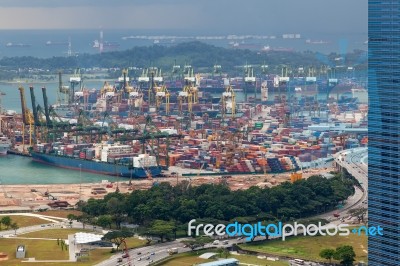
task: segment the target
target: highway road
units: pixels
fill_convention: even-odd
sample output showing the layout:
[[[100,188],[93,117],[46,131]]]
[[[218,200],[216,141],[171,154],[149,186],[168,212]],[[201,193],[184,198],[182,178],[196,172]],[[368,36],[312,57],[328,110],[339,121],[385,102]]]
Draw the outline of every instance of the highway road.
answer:
[[[355,204],[352,208],[358,207],[367,202],[368,186],[368,166],[366,161],[367,155],[368,157],[368,152],[367,148],[354,148],[356,149],[345,150],[335,154],[334,159],[337,164],[344,168],[353,176],[358,180],[364,190],[362,198]]]
[[[119,253],[113,256],[109,259],[96,265],[98,266],[132,265],[139,266],[149,265],[151,262],[160,260],[169,256],[168,249],[177,248],[179,253],[190,251],[190,248],[183,248],[184,244],[177,241],[162,243],[150,246],[143,247],[134,249],[135,250],[129,250],[129,258],[124,258],[121,256],[125,253]],[[122,262],[118,262],[118,258],[122,258]]]

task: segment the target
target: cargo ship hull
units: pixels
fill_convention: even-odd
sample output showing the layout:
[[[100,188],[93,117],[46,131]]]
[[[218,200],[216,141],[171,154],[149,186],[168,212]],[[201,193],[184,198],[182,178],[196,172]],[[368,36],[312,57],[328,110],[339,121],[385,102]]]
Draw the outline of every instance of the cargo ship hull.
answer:
[[[153,166],[149,167],[145,170],[144,168],[132,167],[127,165],[115,164],[104,162],[99,161],[87,160],[63,156],[58,156],[54,155],[35,152],[31,152],[32,159],[37,162],[45,164],[68,169],[79,170],[86,172],[108,175],[127,177],[138,178],[143,178],[147,177],[146,170],[154,177],[161,173],[161,166]]]

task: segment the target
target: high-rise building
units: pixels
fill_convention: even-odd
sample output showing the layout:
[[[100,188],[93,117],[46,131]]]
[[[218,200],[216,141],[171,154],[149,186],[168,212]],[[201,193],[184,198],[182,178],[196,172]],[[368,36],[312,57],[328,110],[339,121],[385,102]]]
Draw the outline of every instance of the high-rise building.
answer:
[[[369,38],[368,42],[369,64],[368,76],[369,110],[368,118],[369,122],[368,165],[368,226],[383,226],[383,236],[368,236],[368,265],[379,266],[389,266],[400,265],[400,247],[399,243],[400,235],[400,192],[399,173],[400,113],[399,109],[400,103],[400,0],[383,0],[379,1],[369,0],[368,13],[368,20]]]

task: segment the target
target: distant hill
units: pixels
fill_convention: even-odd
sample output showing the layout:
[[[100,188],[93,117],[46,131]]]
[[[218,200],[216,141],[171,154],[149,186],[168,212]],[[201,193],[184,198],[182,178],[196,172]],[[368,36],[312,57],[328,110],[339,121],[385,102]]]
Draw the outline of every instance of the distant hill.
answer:
[[[222,71],[233,74],[244,72],[239,66],[246,64],[257,66],[257,65],[268,64],[272,73],[279,73],[281,65],[288,65],[294,68],[311,66],[318,67],[323,64],[318,55],[313,52],[292,52],[278,51],[260,52],[247,50],[222,48],[196,41],[192,42],[182,43],[169,47],[158,45],[143,47],[135,47],[129,50],[121,51],[106,52],[101,54],[83,54],[76,57],[55,57],[44,59],[30,56],[18,57],[5,57],[0,60],[0,67],[3,69],[20,69],[33,68],[54,71],[61,69],[89,68],[94,67],[108,68],[145,67],[153,66],[162,68],[164,73],[170,71],[175,61],[179,65],[189,64],[193,66],[196,72],[200,72],[211,71],[214,64],[218,64],[222,66]],[[352,57],[357,58],[357,52],[354,52]],[[331,54],[328,58],[334,58],[336,54]]]

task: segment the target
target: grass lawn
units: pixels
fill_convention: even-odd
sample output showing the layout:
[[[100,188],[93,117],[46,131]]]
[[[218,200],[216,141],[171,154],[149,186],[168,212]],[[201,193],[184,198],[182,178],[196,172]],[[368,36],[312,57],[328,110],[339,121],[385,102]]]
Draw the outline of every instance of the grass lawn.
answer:
[[[260,242],[248,243],[240,245],[240,248],[268,254],[285,256],[309,260],[326,262],[327,261],[318,256],[321,249],[328,248],[336,249],[336,247],[343,245],[352,245],[356,255],[356,261],[362,261],[367,262],[367,237],[364,235],[360,236],[351,234],[348,236],[323,236],[291,237],[285,241],[279,240],[273,240]]]
[[[82,214],[82,212],[81,211],[73,210],[48,210],[50,211],[38,212],[36,213],[38,214],[50,216],[62,218],[67,218],[68,214],[75,214],[73,215],[78,216]]]
[[[25,245],[26,251],[26,257],[34,257],[38,260],[66,260],[70,257],[67,250],[61,250],[61,246],[57,246],[57,241],[53,240],[42,240],[20,239],[10,239],[2,238],[0,241],[0,252],[8,253],[9,260],[2,262],[1,265],[20,265],[20,259],[15,259],[15,250],[18,245]]]
[[[56,239],[58,238],[63,239],[67,239],[69,234],[73,234],[79,232],[86,232],[90,233],[94,232],[90,230],[77,229],[65,228],[67,229],[62,229],[56,228],[58,229],[47,229],[39,231],[22,234],[18,235],[19,237],[34,238],[49,238]],[[127,247],[130,248],[135,248],[143,246],[146,244],[146,240],[142,240],[135,237],[131,237],[126,239]],[[120,246],[120,250],[124,247]]]
[[[113,255],[112,253],[111,255],[110,249],[96,249],[91,251],[90,250],[90,255],[87,260],[83,261],[79,261],[74,263],[67,263],[69,262],[63,263],[44,263],[40,264],[46,266],[50,265],[63,266],[91,266],[99,263],[104,260],[108,259],[109,257]]]
[[[63,239],[67,239],[69,234],[73,234],[79,232],[93,232],[89,230],[78,229],[74,229],[68,228],[62,229],[56,228],[58,229],[47,229],[39,231],[27,233],[25,234],[21,234],[17,235],[20,237],[35,238],[49,238],[56,239],[58,238]]]
[[[128,248],[135,248],[140,247],[145,245],[147,241],[146,240],[142,240],[138,238],[134,237],[130,237],[125,240]],[[122,247],[121,245],[120,250]]]
[[[49,221],[45,220],[35,217],[18,215],[0,215],[0,219],[4,216],[8,216],[11,218],[12,222],[16,222],[20,228],[23,227],[30,226],[34,225],[45,224],[49,223]],[[5,228],[3,224],[2,226],[2,230],[5,230]]]
[[[68,251],[62,251],[60,246],[57,245],[57,241],[45,240],[10,239],[6,239],[2,238],[0,241],[0,252],[3,252],[9,255],[9,260],[1,262],[1,265],[8,266],[23,265],[26,263],[21,263],[21,260],[15,258],[15,250],[18,245],[24,244],[27,250],[26,257],[34,257],[38,260],[68,260],[69,258]],[[110,257],[111,256],[110,249],[97,249],[91,251],[88,260],[82,262],[70,263],[69,262],[63,263],[59,262],[47,263],[35,263],[35,265],[39,265],[76,266],[88,266],[96,264]]]

